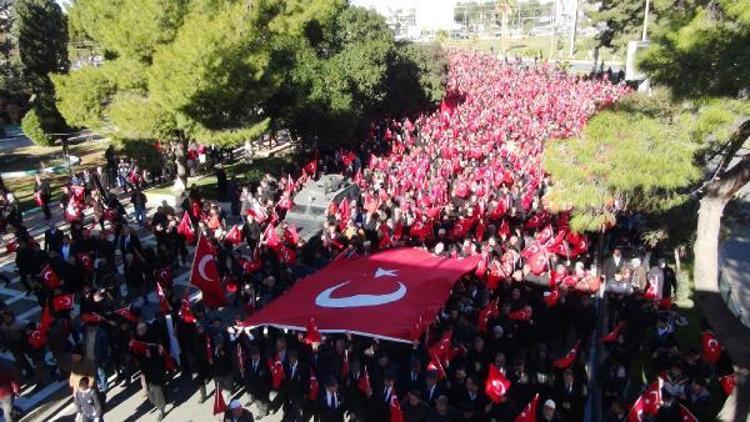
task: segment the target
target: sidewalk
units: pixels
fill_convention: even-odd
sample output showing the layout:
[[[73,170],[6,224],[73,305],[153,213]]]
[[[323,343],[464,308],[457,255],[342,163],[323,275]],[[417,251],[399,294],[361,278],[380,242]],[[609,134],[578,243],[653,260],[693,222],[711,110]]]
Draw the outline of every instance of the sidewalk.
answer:
[[[730,237],[721,242],[719,254],[720,274],[719,286],[722,297],[731,311],[735,314],[746,327],[750,328],[750,225],[744,225],[734,229]],[[741,205],[742,211],[750,211],[750,198],[745,197]]]

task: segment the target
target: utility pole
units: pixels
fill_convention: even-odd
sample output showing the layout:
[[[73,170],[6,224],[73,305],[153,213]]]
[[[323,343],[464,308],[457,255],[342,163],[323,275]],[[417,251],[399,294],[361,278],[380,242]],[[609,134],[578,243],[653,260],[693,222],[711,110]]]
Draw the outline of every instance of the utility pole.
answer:
[[[554,14],[552,32],[550,47],[549,59],[551,62],[554,58],[554,54],[556,49],[556,39],[558,23],[558,0],[554,0]]]
[[[648,24],[649,15],[650,7],[650,0],[645,0],[645,4],[644,19],[643,23],[642,40],[644,42],[648,40],[647,30]]]
[[[572,59],[575,53],[575,49],[577,30],[578,21],[579,5],[579,0],[575,0],[573,10],[573,19],[571,25],[571,29],[569,41],[569,57]]]

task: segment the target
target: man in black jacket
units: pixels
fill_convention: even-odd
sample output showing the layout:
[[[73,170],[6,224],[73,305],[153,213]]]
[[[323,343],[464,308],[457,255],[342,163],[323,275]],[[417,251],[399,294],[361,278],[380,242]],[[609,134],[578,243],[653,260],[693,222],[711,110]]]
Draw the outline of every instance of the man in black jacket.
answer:
[[[289,349],[286,354],[287,361],[284,365],[284,370],[285,376],[278,394],[272,403],[272,407],[275,413],[279,408],[283,408],[283,414],[282,422],[288,422],[299,421],[302,417],[302,410],[305,400],[305,395],[309,387],[309,373],[307,369],[299,360],[299,356],[296,349]]]
[[[271,374],[261,356],[258,346],[251,346],[249,349],[250,360],[245,371],[245,390],[249,396],[248,405],[255,403],[259,410],[258,417],[265,417],[268,413],[268,409],[270,404],[269,397],[271,381]]]
[[[332,376],[325,381],[325,388],[319,396],[317,400],[318,415],[320,422],[343,422],[346,409],[346,402],[344,396],[338,392],[338,383],[335,378]]]
[[[54,251],[59,252],[62,246],[63,240],[63,231],[58,229],[55,224],[51,222],[49,226],[49,229],[45,231],[44,236],[44,251],[47,252]]]

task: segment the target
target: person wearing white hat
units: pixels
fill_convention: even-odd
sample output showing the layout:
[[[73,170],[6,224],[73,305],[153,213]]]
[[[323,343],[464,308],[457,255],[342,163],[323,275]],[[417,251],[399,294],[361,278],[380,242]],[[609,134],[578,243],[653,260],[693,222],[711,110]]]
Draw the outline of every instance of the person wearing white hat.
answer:
[[[551,399],[549,399],[544,402],[544,405],[542,411],[542,420],[549,422],[555,422],[560,421],[560,417],[556,414],[556,403]]]
[[[254,422],[254,418],[251,412],[243,407],[239,400],[234,399],[229,402],[229,409],[225,413],[223,418],[224,422]]]

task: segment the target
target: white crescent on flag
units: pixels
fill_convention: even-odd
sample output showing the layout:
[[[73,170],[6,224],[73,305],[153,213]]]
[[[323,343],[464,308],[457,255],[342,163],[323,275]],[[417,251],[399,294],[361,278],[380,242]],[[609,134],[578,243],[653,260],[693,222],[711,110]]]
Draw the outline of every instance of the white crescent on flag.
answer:
[[[406,295],[407,289],[403,283],[398,282],[399,288],[391,293],[381,295],[361,294],[357,294],[352,296],[336,298],[331,297],[332,293],[339,288],[350,283],[350,281],[345,281],[322,291],[315,299],[315,304],[320,307],[329,308],[343,308],[358,307],[377,306],[382,305],[400,300]]]
[[[198,269],[199,273],[204,280],[211,281],[217,281],[213,278],[208,276],[205,271],[205,267],[208,263],[209,262],[214,260],[213,256],[209,254],[207,254],[202,257],[199,263]]]

